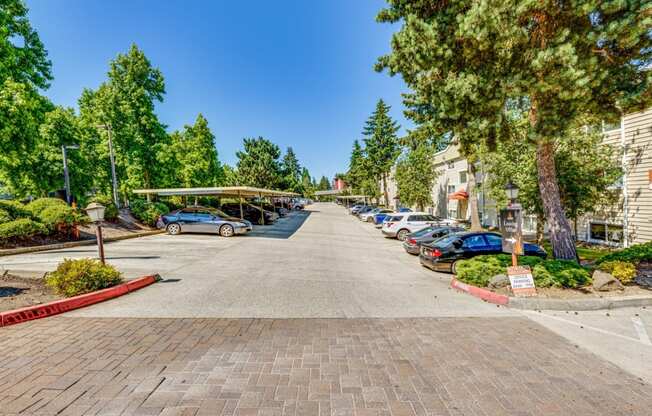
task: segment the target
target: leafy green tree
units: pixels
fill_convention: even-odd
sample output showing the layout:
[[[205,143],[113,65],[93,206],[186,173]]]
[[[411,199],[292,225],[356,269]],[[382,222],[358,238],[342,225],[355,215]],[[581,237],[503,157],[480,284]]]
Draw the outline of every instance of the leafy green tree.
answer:
[[[292,148],[288,146],[286,153],[283,158],[281,164],[281,175],[282,187],[284,190],[298,193],[302,193],[303,189],[301,179],[301,167],[297,158]]]
[[[602,143],[603,136],[600,132],[582,127],[577,127],[570,130],[564,138],[558,139],[554,154],[562,204],[566,216],[573,221],[576,237],[578,219],[590,212],[607,210],[617,202],[620,190],[613,186],[622,177],[622,171],[615,148]],[[538,217],[538,239],[542,240],[545,212],[539,187],[536,157],[536,145],[517,138],[511,140],[501,141],[497,146],[496,152],[488,153],[482,157],[489,177],[488,183],[491,195],[502,206],[506,205],[504,187],[510,179],[520,188],[519,199],[525,211]],[[527,128],[523,128],[521,134],[527,134]],[[527,118],[522,122],[527,127]]]
[[[224,186],[240,186],[241,184],[237,171],[238,170],[227,164],[223,164],[223,170],[224,180],[223,182]]]
[[[9,79],[15,82],[24,84],[30,87],[45,89],[49,87],[49,82],[52,78],[51,71],[51,63],[47,56],[47,52],[36,31],[32,28],[27,16],[28,10],[22,0],[1,0],[0,5],[0,52],[0,85]]]
[[[559,138],[564,136],[576,119],[585,113],[608,120],[620,111],[649,104],[652,73],[647,70],[652,62],[649,1],[605,2],[593,0],[546,2],[508,0],[443,2],[432,0],[389,0],[389,7],[378,14],[379,22],[404,23],[392,40],[392,53],[379,59],[377,70],[389,69],[390,74],[400,74],[413,92],[405,96],[409,116],[419,124],[435,124],[459,138],[462,148],[483,141],[493,147],[497,139],[509,136],[506,109],[510,101],[522,101],[529,119],[527,141],[535,145],[539,191],[550,233],[554,256],[560,259],[577,259],[570,226],[563,208],[555,160],[555,147]]]
[[[397,133],[400,127],[397,124],[389,115],[390,106],[386,105],[381,98],[378,102],[375,110],[367,121],[364,128],[363,133],[365,145],[365,153],[367,161],[366,165],[368,174],[373,177],[382,181],[382,190],[386,207],[389,206],[389,199],[387,187],[388,177],[395,162],[400,153],[400,148]]]
[[[417,206],[420,211],[424,211],[424,207],[432,204],[432,190],[436,179],[438,175],[433,162],[433,156],[435,152],[435,148],[432,144],[425,141],[419,141],[414,147],[410,147],[399,159],[396,165],[395,178],[401,203],[410,206]]]
[[[162,102],[165,91],[163,75],[158,69],[154,68],[143,52],[134,44],[126,54],[120,54],[111,62],[107,81],[100,86],[97,91],[85,91],[79,103],[82,121],[89,130],[87,139],[103,149],[98,149],[97,153],[103,154],[108,145],[108,132],[106,128],[97,128],[102,125],[111,129],[120,189],[126,196],[135,188],[153,188],[165,179],[165,165],[160,163],[161,155],[169,146],[169,137],[155,113],[155,102]]]
[[[280,184],[280,166],[279,159],[281,155],[281,151],[277,145],[266,139],[260,137],[258,138],[244,138],[243,143],[244,149],[235,153],[238,159],[237,166],[238,176],[242,185],[274,189]]]
[[[322,176],[319,181],[318,186],[317,184],[317,189],[321,191],[325,191],[330,190],[332,189],[331,184],[327,177],[326,176]]]
[[[215,138],[210,129],[207,121],[203,115],[199,114],[193,126],[186,125],[182,132],[176,132],[171,135],[170,153],[178,165],[174,172],[176,180],[173,186],[192,187],[205,187],[216,186],[223,181],[223,173],[215,145]]]

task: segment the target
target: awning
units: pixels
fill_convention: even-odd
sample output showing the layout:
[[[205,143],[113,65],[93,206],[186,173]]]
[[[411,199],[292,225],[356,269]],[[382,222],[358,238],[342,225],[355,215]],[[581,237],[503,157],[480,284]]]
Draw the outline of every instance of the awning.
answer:
[[[462,190],[458,191],[457,191],[448,195],[448,199],[451,200],[464,200],[468,199],[468,194],[466,191]]]
[[[300,196],[297,193],[244,186],[237,186],[233,187],[215,187],[193,188],[176,188],[154,189],[142,189],[134,190],[133,193],[137,194],[166,196],[194,196],[205,195],[226,196],[257,197],[287,197]]]

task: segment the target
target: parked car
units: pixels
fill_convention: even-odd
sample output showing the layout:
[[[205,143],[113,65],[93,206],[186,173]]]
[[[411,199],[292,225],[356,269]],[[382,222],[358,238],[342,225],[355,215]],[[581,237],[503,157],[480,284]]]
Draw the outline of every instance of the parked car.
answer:
[[[438,226],[430,226],[410,234],[406,238],[403,242],[403,247],[409,254],[420,255],[421,245],[431,243],[436,240],[449,234],[465,231],[463,227],[447,226],[442,227]]]
[[[368,206],[364,206],[357,211],[355,215],[359,217],[360,215],[368,213],[375,209],[375,208],[376,207],[367,205]]]
[[[382,223],[382,233],[387,237],[397,238],[400,241],[404,241],[408,234],[409,234],[432,225],[440,225],[440,221],[441,219],[430,214],[422,212],[409,212],[405,213],[394,213]]]
[[[350,209],[350,213],[353,215],[357,215],[361,210],[366,209],[367,209],[368,206],[364,204],[357,204],[359,205],[355,205]]]
[[[252,223],[259,224],[261,223],[261,213],[260,208],[247,203],[243,203],[242,206],[244,218]],[[240,205],[237,203],[222,204],[221,209],[229,215],[240,218]],[[265,210],[264,211],[264,224],[271,224],[278,218],[278,214]]]
[[[427,244],[422,244],[419,258],[422,265],[436,271],[440,271],[456,273],[456,265],[458,261],[480,255],[493,254],[498,254],[502,253],[502,235],[490,232],[461,232],[451,234]],[[529,243],[524,243],[524,254],[530,256],[537,256],[543,258],[547,257],[546,251],[541,247],[535,244]]]
[[[393,211],[387,212],[386,213],[380,212],[374,215],[373,217],[373,221],[377,228],[381,228],[384,221],[389,215],[390,214],[394,212],[401,213],[408,212],[412,212],[412,210],[408,208],[401,208],[397,211]]]
[[[230,237],[237,234],[244,234],[252,230],[252,226],[251,222],[230,216],[220,210],[203,207],[188,207],[182,209],[173,211],[167,214],[160,216],[157,221],[157,227],[166,230],[168,234],[175,235],[182,233],[217,233],[224,237]]]
[[[275,212],[280,216],[278,217],[282,217],[286,216],[289,212],[289,210],[279,205],[275,205],[267,203],[263,203],[263,208],[267,211],[271,212]],[[259,207],[260,203],[255,201],[254,205]]]
[[[358,215],[358,216],[361,221],[368,222],[374,222],[374,218],[376,214],[383,213],[389,213],[393,212],[393,210],[379,207],[380,208],[375,208],[367,212]]]

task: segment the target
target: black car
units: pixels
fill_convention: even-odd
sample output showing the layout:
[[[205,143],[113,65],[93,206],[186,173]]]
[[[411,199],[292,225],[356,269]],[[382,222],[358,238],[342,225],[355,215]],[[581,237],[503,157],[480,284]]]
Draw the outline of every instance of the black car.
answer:
[[[406,238],[403,242],[403,246],[407,253],[415,255],[419,255],[423,244],[427,244],[447,235],[453,233],[463,232],[465,228],[450,226],[430,226],[410,234]]]
[[[479,255],[496,254],[502,253],[502,238],[500,234],[488,232],[462,232],[458,233],[453,233],[427,244],[422,244],[419,257],[422,265],[436,271],[456,273],[456,265],[457,261],[474,257]],[[528,256],[537,256],[542,258],[546,258],[547,254],[544,249],[537,245],[529,243],[524,243],[524,254]]]
[[[242,207],[243,218],[255,224],[261,224],[261,212],[259,208],[243,202]],[[237,203],[230,203],[226,204],[222,204],[220,208],[229,215],[236,217],[240,217],[240,205]],[[272,224],[279,215],[266,210],[264,210],[264,224]]]

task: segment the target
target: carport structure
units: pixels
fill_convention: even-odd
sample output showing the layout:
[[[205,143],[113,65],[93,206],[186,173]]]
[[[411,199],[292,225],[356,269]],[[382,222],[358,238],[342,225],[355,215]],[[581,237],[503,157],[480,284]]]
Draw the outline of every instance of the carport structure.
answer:
[[[372,198],[365,195],[339,195],[335,197],[338,199],[344,200],[346,203],[346,207],[350,206],[351,201],[364,201],[365,205],[367,202],[368,197],[369,199]]]
[[[234,186],[230,187],[213,187],[191,188],[174,188],[152,189],[142,189],[134,190],[133,193],[141,195],[146,195],[148,201],[150,201],[152,195],[161,196],[210,196],[233,197],[239,198],[240,218],[244,220],[243,203],[243,198],[259,198],[260,202],[261,218],[261,225],[265,222],[264,217],[263,198],[284,197],[297,197],[301,195],[299,193],[244,186]]]

